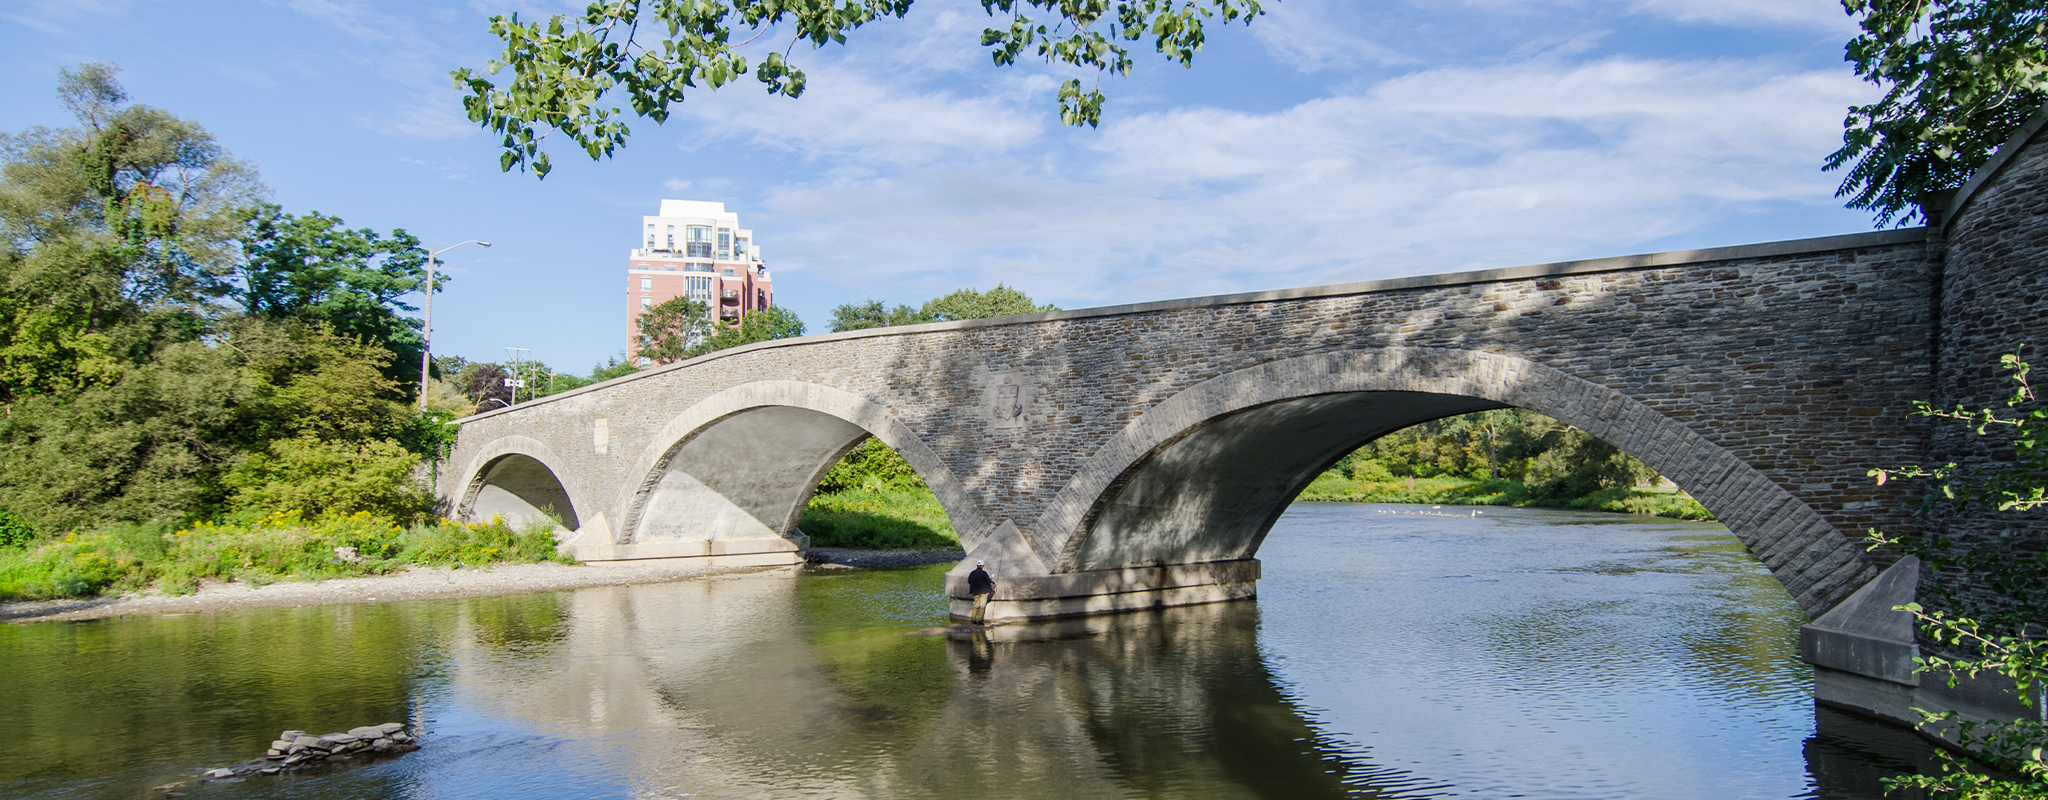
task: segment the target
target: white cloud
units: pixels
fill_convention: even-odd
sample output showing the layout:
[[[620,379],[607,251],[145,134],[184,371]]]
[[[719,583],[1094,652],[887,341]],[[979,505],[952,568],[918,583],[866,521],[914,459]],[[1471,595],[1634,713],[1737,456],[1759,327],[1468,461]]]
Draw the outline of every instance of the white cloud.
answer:
[[[851,165],[820,180],[789,184],[769,194],[770,209],[803,225],[775,246],[784,266],[813,267],[845,286],[891,286],[892,299],[1001,281],[1068,303],[1119,302],[1527,263],[1682,233],[1763,203],[1828,203],[1833,178],[1818,173],[1818,160],[1838,142],[1840,110],[1868,92],[1847,73],[1797,73],[1763,61],[1675,61],[1610,58],[1586,62],[1540,59],[1494,67],[1428,70],[1266,114],[1194,107],[1133,117],[1107,125],[1090,151],[1050,156],[984,148],[904,169],[894,153],[846,149]],[[867,242],[917,243],[890,251]]]
[[[391,98],[385,108],[358,118],[366,127],[388,134],[423,139],[448,139],[469,136],[478,132],[480,128],[468,120],[462,110],[457,94],[451,89],[422,89],[407,102]]]
[[[670,192],[675,193],[685,192],[693,186],[692,181],[671,177],[663,183],[664,188]]]
[[[1838,0],[1627,0],[1630,11],[1664,17],[1686,23],[1704,23],[1741,28],[1794,27],[1852,35],[1857,28]]]
[[[963,97],[947,91],[902,90],[888,79],[830,63],[808,70],[809,86],[799,101],[770,95],[745,81],[716,93],[699,92],[681,108],[696,133],[707,139],[743,138],[759,145],[796,152],[807,159],[851,160],[863,164],[915,164],[968,153],[1003,153],[1033,142],[1041,135],[1043,124],[1036,108],[1026,108],[1023,100],[1049,92],[1054,85],[1048,78],[1026,75],[997,84],[1000,91],[993,96]]]
[[[414,26],[405,18],[377,11],[362,3],[349,0],[291,0],[290,5],[294,10],[320,21],[325,25],[361,41],[373,43],[400,42],[417,38]]]
[[[1416,63],[1416,58],[1366,36],[1365,12],[1351,0],[1286,0],[1264,6],[1265,14],[1249,23],[1250,32],[1274,58],[1305,72],[1352,69],[1362,66],[1378,66]]]
[[[0,17],[48,35],[62,35],[70,32],[69,25],[88,17],[104,19],[115,17],[127,11],[131,4],[128,0],[25,0],[17,4],[17,12],[0,13]]]

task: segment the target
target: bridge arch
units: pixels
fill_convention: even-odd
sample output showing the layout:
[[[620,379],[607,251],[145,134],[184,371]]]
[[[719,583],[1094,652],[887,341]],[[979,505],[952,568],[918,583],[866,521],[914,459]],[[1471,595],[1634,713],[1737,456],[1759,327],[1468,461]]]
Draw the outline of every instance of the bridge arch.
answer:
[[[979,506],[940,456],[885,407],[866,398],[838,389],[799,381],[771,380],[746,383],[706,397],[678,414],[656,434],[627,474],[639,480],[624,488],[614,507],[625,509],[616,537],[619,544],[646,544],[665,541],[749,539],[792,536],[807,501],[825,472],[853,447],[872,435],[899,453],[933,491],[964,542],[971,547],[987,535],[989,527]]]
[[[559,477],[564,460],[548,444],[524,435],[506,435],[486,443],[467,463],[459,475],[463,489],[453,515],[457,519],[485,519],[499,515],[515,525],[524,525],[552,516],[566,529],[576,532],[582,525],[578,505]]]
[[[1027,534],[1028,544],[1057,573],[1250,558],[1287,505],[1317,474],[1358,445],[1399,428],[1455,414],[1513,406],[1548,415],[1603,439],[1670,477],[1716,514],[1783,584],[1809,614],[1817,617],[1876,574],[1876,567],[1819,513],[1726,450],[1657,410],[1612,389],[1521,358],[1466,350],[1397,347],[1342,351],[1277,360],[1219,376],[1190,387],[1149,409],[1111,439],[1056,496]]]

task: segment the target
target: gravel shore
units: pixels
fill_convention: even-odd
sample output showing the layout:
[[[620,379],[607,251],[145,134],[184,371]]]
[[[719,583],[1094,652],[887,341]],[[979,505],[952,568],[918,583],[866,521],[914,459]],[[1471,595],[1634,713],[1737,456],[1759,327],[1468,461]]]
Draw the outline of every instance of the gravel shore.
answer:
[[[76,621],[119,616],[220,611],[248,608],[383,602],[499,595],[710,578],[725,575],[805,569],[801,567],[712,567],[680,559],[567,565],[553,563],[506,565],[475,569],[409,567],[398,573],[371,577],[271,583],[260,587],[238,582],[205,583],[193,594],[175,596],[150,594],[72,600],[0,602],[0,622]],[[965,555],[959,550],[857,550],[820,547],[810,552],[812,568],[880,568],[957,561]]]

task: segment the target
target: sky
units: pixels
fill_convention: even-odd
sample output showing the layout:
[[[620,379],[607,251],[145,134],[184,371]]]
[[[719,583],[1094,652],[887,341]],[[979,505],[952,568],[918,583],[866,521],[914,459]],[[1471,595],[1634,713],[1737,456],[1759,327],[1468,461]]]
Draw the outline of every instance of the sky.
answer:
[[[810,80],[801,99],[770,97],[751,79],[690,95],[665,124],[634,118],[628,146],[600,163],[551,140],[555,169],[546,179],[498,170],[497,140],[464,119],[449,70],[481,67],[500,50],[489,15],[575,13],[582,4],[547,0],[248,0],[236,3],[159,0],[12,0],[0,5],[0,132],[70,124],[53,91],[60,69],[95,61],[115,64],[132,99],[198,122],[257,171],[285,210],[338,215],[353,227],[406,230],[436,248],[475,238],[493,242],[447,252],[448,283],[434,301],[435,352],[498,361],[514,346],[562,371],[580,373],[625,350],[627,253],[662,198],[722,201],[751,229],[773,275],[777,302],[825,333],[833,306],[870,299],[913,305],[956,289],[1009,285],[1067,309],[1869,231],[1874,220],[1833,197],[1841,175],[1819,169],[1839,143],[1846,107],[1878,96],[1841,59],[1856,26],[1835,0],[1272,0],[1250,26],[1214,24],[1191,70],[1141,49],[1134,73],[1102,80],[1109,99],[1100,128],[1061,126],[1054,93],[1071,70],[1033,62],[995,68],[978,38],[991,21],[973,0],[919,0],[908,16],[855,30],[843,46],[790,51]]]

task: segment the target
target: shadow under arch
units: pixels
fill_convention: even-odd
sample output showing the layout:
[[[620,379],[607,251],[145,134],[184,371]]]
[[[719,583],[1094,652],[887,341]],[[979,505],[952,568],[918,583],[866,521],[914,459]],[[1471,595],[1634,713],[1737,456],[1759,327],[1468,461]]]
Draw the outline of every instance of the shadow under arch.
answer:
[[[511,435],[492,440],[461,471],[463,491],[452,516],[457,519],[474,520],[499,516],[518,526],[553,517],[567,530],[575,531],[583,527],[577,505],[558,477],[562,458],[543,442],[523,435]]]
[[[1609,388],[1521,358],[1463,350],[1399,347],[1343,351],[1278,360],[1209,379],[1149,409],[1109,441],[1059,493],[1026,535],[1031,548],[1057,573],[1250,558],[1286,506],[1313,477],[1351,449],[1396,429],[1455,414],[1514,405],[1548,415],[1614,444],[1684,487],[1757,556],[1808,614],[1816,618],[1877,574],[1877,568],[1820,514],[1740,459],[1674,419]]]
[[[618,544],[791,537],[807,501],[826,471],[850,450],[872,435],[899,453],[934,493],[963,541],[971,547],[987,536],[990,527],[979,507],[941,458],[884,406],[845,391],[798,381],[755,381],[716,393],[690,406],[665,425],[637,459],[630,475],[643,476],[637,484],[624,487],[615,507],[625,509],[616,537]]]

